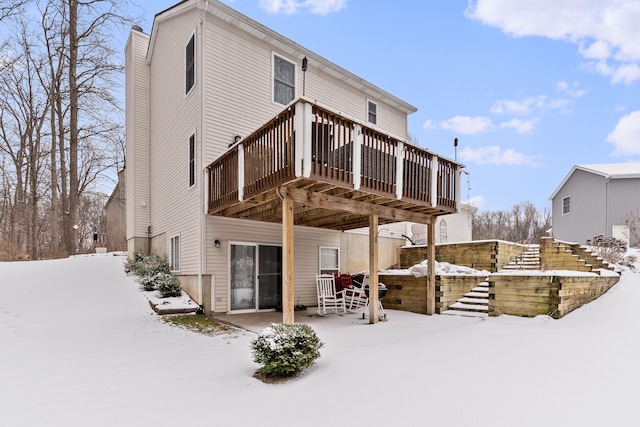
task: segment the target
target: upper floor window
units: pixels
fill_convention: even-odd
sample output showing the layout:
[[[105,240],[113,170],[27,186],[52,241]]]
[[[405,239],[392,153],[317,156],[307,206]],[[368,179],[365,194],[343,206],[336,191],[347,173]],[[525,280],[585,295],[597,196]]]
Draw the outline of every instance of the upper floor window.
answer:
[[[562,213],[563,215],[570,214],[571,212],[571,197],[569,196],[562,198]]]
[[[377,104],[371,101],[367,101],[368,107],[368,122],[373,124],[377,124]]]
[[[273,101],[285,105],[289,104],[294,99],[295,93],[295,64],[275,54],[273,56]]]
[[[189,139],[189,187],[195,185],[195,168],[196,170],[195,163],[195,135],[191,135]]]
[[[195,80],[195,35],[191,37],[191,38],[186,47],[185,56],[185,66],[186,76],[185,74],[186,89],[185,93],[189,93],[190,89],[194,86]]]

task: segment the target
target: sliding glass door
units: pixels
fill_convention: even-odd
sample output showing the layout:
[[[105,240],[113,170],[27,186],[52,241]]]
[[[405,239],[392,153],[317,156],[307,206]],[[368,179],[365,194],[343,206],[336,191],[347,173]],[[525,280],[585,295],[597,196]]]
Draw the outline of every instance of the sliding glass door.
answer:
[[[274,309],[281,305],[282,279],[281,273],[282,267],[282,250],[281,246],[248,244],[231,244],[230,263],[230,310],[255,310]]]

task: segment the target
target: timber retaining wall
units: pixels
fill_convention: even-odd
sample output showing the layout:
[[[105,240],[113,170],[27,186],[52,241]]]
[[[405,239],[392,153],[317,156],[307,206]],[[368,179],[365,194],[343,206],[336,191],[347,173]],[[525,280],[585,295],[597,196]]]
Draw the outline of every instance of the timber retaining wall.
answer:
[[[520,255],[526,250],[527,246],[520,244],[497,240],[485,240],[453,244],[437,244],[435,250],[435,257],[437,262],[445,262],[456,265],[464,266],[480,270],[486,270],[490,272],[496,272]],[[400,248],[400,268],[408,268],[427,259],[427,246],[407,246]]]
[[[498,316],[502,314],[529,317],[540,315],[548,315],[557,319],[562,317],[579,307],[598,298],[619,281],[619,275],[600,276],[594,273],[585,273],[578,275],[557,275],[549,272],[534,275],[497,273],[489,276],[489,316]]]
[[[427,290],[427,277],[416,277],[410,274],[380,274],[379,279],[387,288],[387,293],[382,302],[385,308],[400,310],[424,314],[426,313]],[[437,275],[435,285],[435,312],[439,314],[448,309],[449,305],[454,303],[466,293],[470,291],[481,282],[486,280],[486,275]]]

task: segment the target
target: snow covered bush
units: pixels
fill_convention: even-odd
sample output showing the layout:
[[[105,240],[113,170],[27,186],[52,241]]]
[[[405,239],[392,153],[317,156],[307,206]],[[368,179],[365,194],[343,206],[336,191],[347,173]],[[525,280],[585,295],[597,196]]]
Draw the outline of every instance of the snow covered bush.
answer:
[[[157,290],[161,298],[173,297],[177,297],[181,296],[181,287],[179,282],[174,276],[169,273],[163,273],[162,272],[153,276],[154,283]]]
[[[138,282],[140,283],[140,286],[143,291],[152,291],[156,289],[155,280],[155,276],[143,276],[138,278]]]
[[[319,349],[325,345],[317,336],[315,332],[310,326],[301,324],[288,325],[282,324],[272,324],[271,326],[263,329],[255,340],[251,342],[253,357],[254,362],[263,365],[258,371],[266,376],[277,377],[286,377],[295,375],[303,369],[312,365],[320,355]]]
[[[127,261],[125,265],[125,269],[140,277],[149,276],[154,276],[159,273],[170,273],[170,268],[167,259],[158,255],[140,252],[136,252],[133,258]]]

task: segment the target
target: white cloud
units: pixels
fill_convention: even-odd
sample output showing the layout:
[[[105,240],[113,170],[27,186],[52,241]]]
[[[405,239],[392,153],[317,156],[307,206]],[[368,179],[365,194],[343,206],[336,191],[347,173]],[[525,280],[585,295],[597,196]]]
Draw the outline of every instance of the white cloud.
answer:
[[[579,47],[579,53],[585,58],[590,59],[601,60],[605,60],[611,56],[611,49],[608,43],[600,40],[592,43],[587,47],[584,47],[584,43],[581,43]]]
[[[479,164],[512,165],[519,165],[536,167],[538,164],[536,156],[519,153],[512,149],[504,149],[498,146],[487,146],[476,149],[467,146],[461,151],[460,156],[463,161]]]
[[[606,141],[614,145],[614,150],[612,154],[615,156],[636,155],[640,155],[640,111],[635,111],[621,118],[615,128],[607,137]]]
[[[539,36],[566,41],[577,45],[579,53],[586,59],[601,62],[612,61],[606,67],[601,64],[591,69],[612,77],[611,83],[629,84],[640,79],[640,74],[628,68],[640,63],[640,24],[640,2],[625,0],[498,0],[469,0],[465,15],[470,18],[501,29],[506,33],[516,37],[529,36]],[[609,69],[623,69],[618,73]]]
[[[577,99],[583,96],[586,92],[586,90],[580,89],[578,83],[574,83],[573,85],[569,85],[566,81],[559,81],[556,86],[558,91],[565,94],[574,99]]]
[[[534,126],[534,122],[530,120],[511,119],[510,121],[504,122],[500,124],[500,128],[512,128],[516,130],[516,132],[521,134],[525,133],[529,133],[533,130]]]
[[[489,118],[480,116],[473,117],[465,116],[456,116],[441,123],[440,123],[439,127],[446,130],[451,130],[457,133],[468,135],[478,134],[494,130],[494,126]]]
[[[617,68],[613,74],[612,83],[622,83],[628,85],[635,81],[640,79],[640,66],[634,63],[630,64],[623,65]]]
[[[535,97],[529,97],[519,100],[499,100],[495,102],[490,111],[495,114],[529,115],[536,109],[543,109],[546,98],[547,96],[542,95]]]
[[[531,115],[539,111],[558,110],[568,110],[572,102],[570,100],[563,98],[555,98],[548,101],[546,94],[533,97],[527,97],[520,100],[499,100],[495,102],[490,111],[495,114],[509,114],[519,116]],[[581,96],[581,94],[575,93],[573,94],[576,95]]]
[[[466,203],[470,205],[479,209],[483,208],[486,202],[485,198],[482,196],[474,196],[467,200]]]
[[[259,0],[259,6],[268,13],[276,14],[280,13],[289,15],[304,11],[308,11],[315,14],[326,15],[330,13],[337,12],[345,6],[347,0]]]
[[[429,130],[433,129],[437,127],[435,123],[431,120],[427,120],[423,125],[423,127],[425,130]]]

